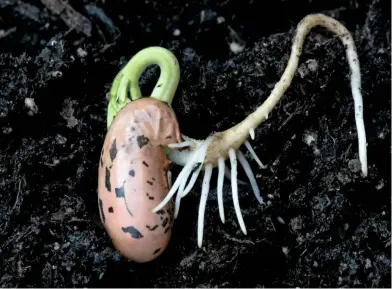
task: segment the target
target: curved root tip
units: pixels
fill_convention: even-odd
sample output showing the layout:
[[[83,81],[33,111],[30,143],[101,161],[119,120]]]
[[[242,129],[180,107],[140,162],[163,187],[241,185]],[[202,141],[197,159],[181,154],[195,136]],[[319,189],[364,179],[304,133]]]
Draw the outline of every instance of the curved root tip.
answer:
[[[250,141],[245,141],[245,145],[248,150],[252,156],[258,164],[262,169],[266,169],[268,167],[264,165],[258,157],[252,147],[250,143],[248,142]]]
[[[242,152],[238,150],[237,153],[238,160],[239,160],[246,174],[247,175],[252,187],[252,189],[256,198],[260,204],[264,204],[263,198],[261,197],[259,189],[252,170],[248,162]]]
[[[253,141],[255,138],[255,132],[253,128],[250,128],[249,131],[250,136]]]

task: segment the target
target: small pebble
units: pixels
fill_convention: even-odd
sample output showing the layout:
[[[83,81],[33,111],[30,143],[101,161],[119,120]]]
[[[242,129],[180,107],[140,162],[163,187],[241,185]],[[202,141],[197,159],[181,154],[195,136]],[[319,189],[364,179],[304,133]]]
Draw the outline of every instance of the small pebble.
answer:
[[[6,127],[3,129],[3,133],[6,134],[8,134],[12,132],[14,130],[10,127]]]
[[[52,74],[53,77],[58,78],[59,78],[63,75],[61,71],[53,71]]]
[[[243,51],[245,47],[244,45],[240,45],[239,43],[235,42],[231,42],[230,45],[230,49],[233,53],[237,54],[242,52]]]
[[[220,24],[224,22],[225,22],[225,18],[221,16],[217,17],[217,23]]]
[[[173,34],[173,36],[180,36],[181,32],[179,29],[174,29]]]
[[[315,142],[317,137],[316,134],[310,132],[306,132],[303,137],[303,141],[309,146],[311,146],[313,142]]]
[[[38,107],[35,102],[33,98],[25,98],[25,105],[29,110],[28,115],[32,116],[33,115],[38,113]]]
[[[80,47],[77,49],[77,53],[80,58],[83,58],[87,56],[88,54],[87,52]]]
[[[381,190],[384,186],[384,181],[382,180],[380,180],[376,187],[377,190]]]

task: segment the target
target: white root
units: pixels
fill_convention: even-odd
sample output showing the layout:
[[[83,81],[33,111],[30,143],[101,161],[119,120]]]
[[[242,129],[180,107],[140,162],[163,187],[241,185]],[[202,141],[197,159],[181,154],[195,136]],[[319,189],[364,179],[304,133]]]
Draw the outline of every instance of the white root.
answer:
[[[263,199],[260,194],[260,191],[256,182],[254,175],[250,166],[248,162],[243,154],[239,149],[237,152],[237,155],[238,159],[244,170],[249,179],[252,189],[256,198],[259,202],[260,204],[264,204]]]
[[[168,147],[173,149],[180,148],[190,147],[194,144],[190,141],[183,141],[185,142],[177,143],[169,144]]]
[[[178,190],[177,195],[181,195],[181,194],[184,190],[187,183],[187,182],[189,175],[185,178],[186,177],[184,177],[180,185]]]
[[[187,195],[190,192],[194,185],[203,167],[203,164],[204,160],[208,147],[212,140],[212,135],[209,139],[208,137],[206,141],[195,153],[199,156],[197,156],[195,165],[192,169],[193,172],[190,180],[187,187],[185,187],[186,181],[186,180],[183,181],[180,186],[175,200],[174,217],[176,219],[178,215],[179,212],[181,199]],[[198,167],[195,169],[196,165]],[[187,179],[189,175],[185,178]]]
[[[258,164],[262,169],[266,169],[268,167],[264,165],[258,157],[252,147],[250,143],[248,142],[250,141],[246,141],[245,144],[246,147],[252,156]]]
[[[229,180],[231,180],[231,177],[230,170],[225,164],[224,176]],[[237,179],[237,183],[241,185],[246,185],[247,183],[239,179]]]
[[[180,207],[181,195],[183,192],[185,188],[186,182],[188,178],[187,176],[187,178],[183,178],[183,179],[179,187],[176,197],[175,201],[174,216],[175,220],[177,218]]]
[[[180,204],[181,198],[185,197],[190,191],[193,187],[200,173],[202,168],[202,164],[200,164],[199,168],[193,172],[192,176],[188,184],[188,185],[182,192],[180,191],[177,193],[175,203],[174,218],[176,219],[178,215],[180,207]]]
[[[193,173],[190,181],[184,191],[180,194],[179,194],[181,199],[182,198],[186,196],[190,191],[193,187],[203,167],[203,166],[201,163],[200,165]]]
[[[238,194],[237,177],[237,161],[236,154],[234,149],[230,148],[229,151],[229,155],[231,166],[231,175],[232,195],[235,211],[241,230],[246,236],[247,232],[246,227],[242,216],[239,204]]]
[[[199,162],[203,162],[204,159],[208,148],[214,137],[214,135],[210,135],[203,143],[192,155],[188,161],[188,162],[181,171],[179,175],[173,185],[164,199],[159,205],[154,208],[152,212],[155,213],[164,207],[170,200],[176,192],[179,187],[181,183],[187,180],[195,165]]]
[[[336,34],[340,39],[345,47],[347,60],[351,71],[351,89],[354,102],[355,118],[358,136],[359,158],[361,164],[362,174],[366,177],[368,173],[367,162],[367,146],[365,129],[363,117],[363,100],[361,92],[361,78],[359,61],[354,41],[349,31],[341,23],[334,19],[321,14],[316,14],[314,15],[310,15],[304,18],[298,26],[297,30],[297,34],[294,41],[292,49],[292,54],[289,62],[288,67],[292,65],[292,70],[296,70],[300,53],[301,52],[305,36],[307,35],[312,28],[319,25],[324,27]],[[296,58],[294,53],[297,53]]]
[[[198,217],[198,225],[197,234],[198,244],[199,248],[201,248],[203,239],[204,221],[205,209],[208,195],[210,186],[210,181],[212,173],[212,164],[208,163],[210,164],[206,164],[204,176],[203,180],[202,189],[199,208]]]
[[[217,190],[217,195],[219,212],[220,218],[223,224],[224,223],[225,223],[224,209],[223,202],[223,187],[224,177],[225,167],[224,160],[223,158],[219,158],[218,161],[218,171]]]
[[[255,138],[255,133],[254,128],[250,128],[249,130],[249,134],[252,140],[256,139]]]
[[[164,199],[158,206],[153,209],[153,213],[155,213],[163,208],[169,201],[173,196],[179,187],[182,182],[187,179],[194,165],[196,164],[195,159],[197,159],[199,151],[196,151],[192,157],[186,165],[181,171],[173,185]]]

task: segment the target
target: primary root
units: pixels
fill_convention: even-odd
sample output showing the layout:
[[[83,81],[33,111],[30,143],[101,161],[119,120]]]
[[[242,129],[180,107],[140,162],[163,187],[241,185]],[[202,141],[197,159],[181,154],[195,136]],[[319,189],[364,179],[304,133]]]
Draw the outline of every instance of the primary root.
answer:
[[[354,102],[355,118],[358,135],[359,158],[363,175],[366,177],[368,173],[367,164],[367,158],[366,137],[363,116],[363,101],[361,93],[361,77],[358,57],[353,39],[349,31],[338,21],[330,17],[320,14],[307,15],[298,25],[292,46],[291,54],[286,68],[281,78],[272,91],[270,95],[260,107],[241,122],[235,126],[223,132],[219,133],[220,135],[212,145],[214,147],[207,156],[207,162],[215,163],[220,156],[220,152],[226,151],[230,148],[238,149],[246,140],[250,134],[249,130],[255,128],[267,119],[272,110],[276,105],[290,85],[296,71],[302,51],[303,45],[305,38],[312,28],[317,26],[321,26],[335,33],[340,39],[345,47],[347,59],[351,73],[351,88]]]

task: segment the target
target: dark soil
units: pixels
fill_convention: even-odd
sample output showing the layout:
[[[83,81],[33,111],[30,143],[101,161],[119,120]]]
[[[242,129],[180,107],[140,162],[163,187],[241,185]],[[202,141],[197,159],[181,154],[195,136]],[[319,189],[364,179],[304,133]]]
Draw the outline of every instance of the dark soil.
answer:
[[[391,281],[391,197],[390,141],[391,137],[391,58],[390,1],[364,0],[216,1],[104,1],[70,0],[63,10],[59,9],[60,0],[0,0],[0,134],[0,287],[324,287],[391,287]],[[225,204],[226,224],[220,222],[216,198],[215,171],[206,213],[203,250],[197,247],[196,234],[201,177],[191,194],[183,200],[179,216],[176,220],[170,245],[161,257],[150,263],[136,265],[116,253],[100,221],[97,200],[98,160],[106,130],[107,93],[116,74],[137,51],[151,45],[160,45],[174,52],[181,64],[181,80],[173,106],[178,116],[183,134],[204,139],[210,132],[226,129],[244,118],[266,99],[287,64],[295,26],[306,14],[320,11],[339,20],[352,32],[357,46],[362,74],[365,122],[368,141],[369,176],[364,179],[358,169],[358,146],[348,68],[342,44],[323,29],[314,29],[307,38],[299,70],[285,96],[266,122],[257,129],[253,147],[269,169],[261,170],[253,160],[251,165],[268,206],[259,207],[248,184],[240,187],[240,202],[248,232],[247,237],[242,234],[235,216],[228,181],[225,187],[226,199]],[[153,67],[144,74],[141,82],[144,95],[149,94],[159,73],[158,67]],[[234,55],[229,46],[232,41],[245,45],[243,52]],[[36,105],[25,106],[26,98],[32,98]],[[179,171],[179,167],[173,167],[174,177]]]

